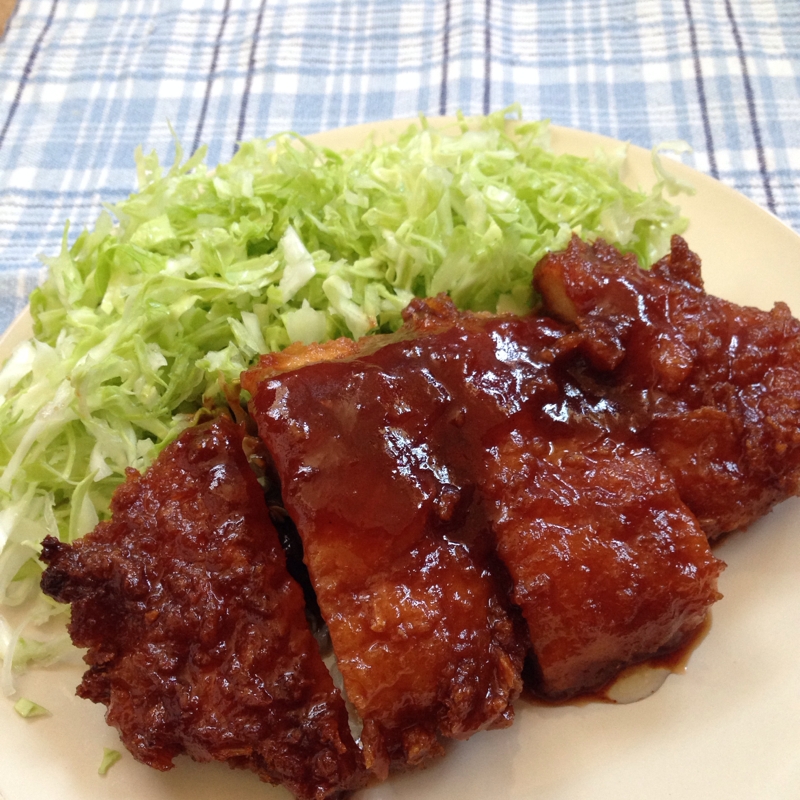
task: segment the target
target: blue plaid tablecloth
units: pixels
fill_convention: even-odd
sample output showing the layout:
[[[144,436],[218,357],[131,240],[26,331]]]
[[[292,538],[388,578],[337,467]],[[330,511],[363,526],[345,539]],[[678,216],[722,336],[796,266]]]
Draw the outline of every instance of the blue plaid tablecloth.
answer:
[[[22,308],[43,270],[37,255],[58,252],[65,219],[71,219],[71,237],[95,220],[104,202],[115,202],[135,189],[134,149],[139,143],[171,162],[174,153],[169,124],[188,149],[207,142],[209,164],[230,159],[239,140],[290,129],[304,133],[364,122],[426,114],[485,113],[519,101],[527,119],[550,117],[555,123],[601,133],[648,147],[662,140],[684,139],[694,148],[688,162],[738,189],[800,231],[800,2],[796,0],[261,0],[21,0],[0,44],[0,332]]]

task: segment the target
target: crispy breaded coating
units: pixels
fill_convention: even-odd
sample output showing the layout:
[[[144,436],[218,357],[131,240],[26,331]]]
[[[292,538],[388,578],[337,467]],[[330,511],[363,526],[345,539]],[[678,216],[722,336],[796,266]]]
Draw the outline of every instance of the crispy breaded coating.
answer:
[[[709,295],[703,289],[699,259],[678,236],[672,238],[672,251],[649,271],[640,270],[633,258],[600,241],[588,246],[575,236],[566,251],[547,255],[536,268],[534,282],[544,299],[543,311],[575,324],[585,336],[587,367],[583,369],[582,384],[598,387],[614,405],[619,424],[636,431],[657,454],[675,480],[681,497],[697,516],[709,538],[750,524],[780,501],[800,491],[800,324],[780,302],[769,312],[740,306]]]
[[[283,784],[299,797],[320,800],[359,785],[363,767],[361,756],[350,734],[346,709],[332,682],[306,621],[302,591],[286,571],[285,558],[267,511],[262,490],[242,451],[242,430],[224,417],[188,430],[165,449],[145,475],[132,470],[112,498],[113,518],[70,546],[50,537],[44,541],[42,559],[49,565],[41,580],[44,591],[59,601],[72,603],[71,637],[77,646],[90,648],[84,659],[90,665],[77,694],[108,706],[106,720],[118,729],[125,745],[138,760],[163,771],[172,768],[174,756],[184,753],[199,761],[217,760],[254,771],[265,781]]]

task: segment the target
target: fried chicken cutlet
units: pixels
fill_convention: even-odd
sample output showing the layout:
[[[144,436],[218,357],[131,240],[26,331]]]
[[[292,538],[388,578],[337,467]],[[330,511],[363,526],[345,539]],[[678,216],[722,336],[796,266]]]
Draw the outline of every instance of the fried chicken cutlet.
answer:
[[[447,387],[428,368],[435,359],[439,372],[460,372],[461,331],[449,324],[449,332],[432,343],[404,332],[392,337],[370,337],[357,343],[343,340],[262,357],[261,364],[242,376],[242,387],[255,395],[250,407],[279,472],[284,502],[303,540],[306,561],[349,697],[365,724],[361,738],[368,766],[382,777],[390,765],[415,765],[441,752],[439,737],[466,738],[479,730],[511,724],[513,702],[522,687],[520,677],[525,647],[494,568],[493,555],[480,534],[486,519],[475,512],[474,490],[463,475],[470,458],[470,429],[461,425],[466,410],[447,396]],[[444,313],[455,311],[447,302]]]
[[[106,716],[136,759],[160,770],[171,769],[174,756],[184,753],[199,761],[215,760],[255,771],[264,781],[283,784],[301,799],[322,800],[359,785],[364,765],[350,732],[344,702],[332,682],[306,621],[302,591],[286,571],[285,558],[267,511],[261,487],[242,450],[243,431],[226,418],[189,429],[165,449],[143,476],[131,469],[112,499],[113,518],[71,545],[48,536],[43,545],[42,560],[48,564],[41,583],[46,594],[72,605],[71,637],[77,646],[90,648],[85,658],[90,667],[77,691],[80,696],[108,706]]]
[[[512,596],[524,613],[539,671],[538,692],[560,697],[595,688],[627,664],[674,646],[701,622],[709,605],[717,599],[716,578],[722,565],[711,556],[704,536],[653,457],[596,426],[595,399],[570,382],[562,367],[582,342],[568,327],[543,317],[488,317],[457,312],[446,298],[413,302],[397,335],[300,347],[262,358],[259,365],[243,375],[243,387],[252,393],[251,411],[277,466],[285,503],[304,540],[306,558],[350,697],[368,725],[373,720],[385,738],[426,716],[446,735],[466,735],[492,721],[485,709],[468,725],[452,726],[453,708],[464,716],[488,690],[469,696],[450,682],[465,652],[456,642],[473,641],[488,619],[479,603],[466,619],[427,597],[456,598],[458,569],[433,573],[416,553],[420,546],[458,550],[468,557],[497,549],[506,570],[491,570],[497,586],[510,575]],[[483,641],[466,673],[472,685],[496,686],[492,640]],[[555,437],[574,458],[548,463],[547,451]],[[619,581],[598,600],[593,591],[614,576]],[[429,629],[417,640],[415,626],[423,619]],[[506,686],[496,697],[510,701],[514,693]],[[415,710],[411,717],[396,716],[396,707]],[[556,498],[549,489],[557,482],[562,492]],[[594,458],[578,458],[588,446]]]
[[[576,325],[585,336],[586,364],[573,372],[580,383],[606,396],[613,410],[607,425],[632,429],[655,451],[676,482],[681,497],[698,518],[709,539],[746,526],[770,510],[774,504],[800,492],[800,324],[780,302],[769,312],[736,305],[704,292],[699,260],[681,237],[674,236],[671,253],[646,272],[638,267],[634,256],[625,256],[601,240],[589,246],[575,237],[565,251],[547,255],[536,267],[534,282],[543,297],[543,312]]]
[[[552,426],[533,415],[517,418],[509,430],[493,437],[484,492],[492,504],[492,521],[500,557],[508,568],[514,583],[513,599],[525,614],[535,660],[534,690],[549,698],[560,699],[602,687],[623,668],[659,654],[671,652],[693,635],[705,618],[709,605],[721,596],[715,590],[723,564],[712,556],[697,522],[678,496],[675,485],[652,451],[633,440],[627,441],[588,425]]]

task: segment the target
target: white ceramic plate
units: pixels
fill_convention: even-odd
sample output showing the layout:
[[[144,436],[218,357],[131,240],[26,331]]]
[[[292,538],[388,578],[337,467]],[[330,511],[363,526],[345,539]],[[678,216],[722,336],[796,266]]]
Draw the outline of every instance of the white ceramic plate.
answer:
[[[796,531],[800,501],[786,502],[750,530],[730,536],[716,551],[729,564],[721,580],[722,601],[714,607],[711,630],[693,653],[683,674],[670,676],[662,688],[646,700],[626,706],[592,703],[550,707],[518,702],[516,725],[504,731],[484,733],[451,747],[448,756],[423,771],[395,776],[388,783],[360,792],[358,800],[481,800],[535,798],[539,800],[796,800],[800,795],[800,543]],[[104,746],[122,749],[114,731],[103,724],[103,707],[73,697],[82,669],[79,663],[27,674],[19,682],[20,693],[51,709],[52,717],[24,720],[17,716],[9,702],[0,702],[0,800],[196,800],[289,798],[287,792],[260,784],[255,776],[217,765],[197,765],[182,757],[173,771],[164,775],[137,763],[127,752],[103,779],[96,774]],[[679,200],[691,223],[686,239],[702,257],[708,290],[728,299],[765,308],[782,299],[800,313],[800,238],[782,223],[734,191],[682,165],[673,165],[676,173],[696,186],[696,196]],[[328,132],[311,138],[334,148],[358,147],[370,130],[391,138],[408,123],[388,122]],[[589,156],[598,148],[619,147],[619,143],[589,133],[555,128],[552,142],[557,151]],[[633,185],[653,183],[649,152],[633,147],[629,150],[626,179]],[[0,341],[0,362],[17,342],[30,335],[30,320],[24,314]]]

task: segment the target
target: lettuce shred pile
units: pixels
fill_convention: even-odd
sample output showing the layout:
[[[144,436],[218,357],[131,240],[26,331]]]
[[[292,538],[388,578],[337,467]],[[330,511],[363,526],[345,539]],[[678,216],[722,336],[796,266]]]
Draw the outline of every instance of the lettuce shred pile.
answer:
[[[424,118],[392,143],[373,142],[353,152],[337,153],[290,134],[243,144],[231,162],[209,170],[198,153],[164,173],[155,154],[136,153],[140,191],[102,214],[92,230],[82,232],[70,247],[66,230],[60,254],[46,260],[50,274],[30,298],[36,338],[20,346],[0,372],[0,604],[25,608],[13,625],[7,613],[0,617],[0,654],[3,658],[2,688],[11,691],[11,667],[55,659],[65,646],[65,635],[47,639],[40,626],[66,610],[39,593],[39,544],[47,533],[71,542],[107,516],[110,496],[130,465],[141,470],[209,403],[223,400],[220,380],[232,383],[259,353],[288,345],[396,329],[409,299],[447,291],[461,308],[521,312],[530,307],[532,267],[545,252],[565,246],[573,231],[588,239],[602,237],[635,254],[647,266],[668,249],[669,236],[686,228],[677,208],[662,197],[670,179],[664,174],[649,193],[627,189],[618,176],[624,153],[587,160],[549,151],[547,122],[520,124],[508,133],[505,111],[441,132],[431,129]]]

